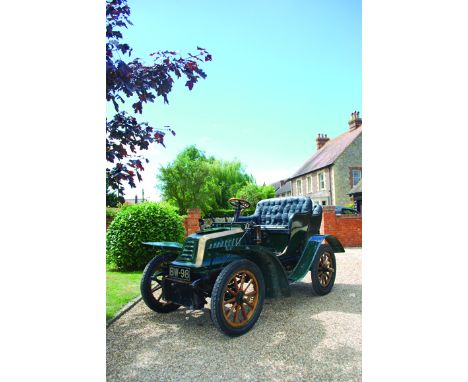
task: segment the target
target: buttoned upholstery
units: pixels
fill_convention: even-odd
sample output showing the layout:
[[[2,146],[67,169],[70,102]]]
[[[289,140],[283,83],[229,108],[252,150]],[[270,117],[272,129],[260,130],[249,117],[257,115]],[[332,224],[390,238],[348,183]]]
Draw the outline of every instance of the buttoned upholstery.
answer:
[[[262,200],[257,204],[254,214],[249,216],[240,216],[236,221],[253,221],[257,224],[269,228],[288,228],[289,220],[292,215],[296,213],[314,213],[318,205],[313,206],[312,200],[308,197],[302,196],[298,196],[294,197],[275,198]]]

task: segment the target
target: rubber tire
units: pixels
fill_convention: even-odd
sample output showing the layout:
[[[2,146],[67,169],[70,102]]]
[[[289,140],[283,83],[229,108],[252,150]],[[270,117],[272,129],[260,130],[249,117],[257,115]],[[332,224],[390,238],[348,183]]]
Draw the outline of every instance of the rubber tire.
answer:
[[[251,261],[243,259],[231,263],[223,269],[217,278],[212,291],[211,300],[211,319],[218,330],[229,336],[234,337],[242,335],[249,331],[254,325],[260,316],[263,306],[265,294],[265,283],[263,275],[259,267]],[[221,302],[224,297],[224,292],[227,284],[231,279],[234,273],[241,271],[242,270],[247,270],[253,273],[257,279],[259,290],[259,298],[256,310],[252,318],[244,327],[238,328],[233,328],[226,323],[223,313],[222,314]]]
[[[168,313],[176,310],[181,306],[173,303],[169,304],[162,304],[156,300],[151,290],[151,278],[153,274],[158,267],[161,263],[173,261],[177,256],[177,254],[166,253],[168,254],[158,255],[151,260],[146,266],[143,272],[142,277],[140,284],[140,289],[143,300],[148,307],[154,311],[158,313]]]
[[[335,281],[337,268],[336,265],[336,258],[333,250],[330,246],[326,244],[322,244],[319,249],[310,268],[312,284],[313,294],[315,295],[322,296],[328,294],[332,290]],[[318,268],[319,262],[321,255],[326,252],[330,253],[332,260],[334,271],[330,282],[327,287],[322,287],[319,281],[318,276]]]

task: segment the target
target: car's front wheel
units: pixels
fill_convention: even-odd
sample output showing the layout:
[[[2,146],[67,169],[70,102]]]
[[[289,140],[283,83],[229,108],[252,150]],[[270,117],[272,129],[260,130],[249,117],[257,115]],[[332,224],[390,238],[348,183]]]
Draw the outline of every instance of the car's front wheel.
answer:
[[[211,298],[211,317],[216,327],[224,333],[230,336],[238,336],[243,334],[250,330],[254,325],[259,317],[263,306],[265,291],[265,284],[263,274],[256,264],[248,260],[240,260],[232,263],[222,270],[218,276],[214,285]]]
[[[164,268],[166,268],[171,261],[175,260],[178,254],[167,253],[169,254],[158,255],[151,260],[144,269],[140,285],[140,289],[142,297],[146,305],[151,309],[159,313],[168,313],[178,309],[180,305],[165,300],[163,296],[162,282],[164,277]]]

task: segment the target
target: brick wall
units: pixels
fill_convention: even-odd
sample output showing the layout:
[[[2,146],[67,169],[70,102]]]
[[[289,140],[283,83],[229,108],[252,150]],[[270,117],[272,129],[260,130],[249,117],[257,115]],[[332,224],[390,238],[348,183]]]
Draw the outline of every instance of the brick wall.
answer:
[[[189,209],[187,212],[187,217],[184,221],[184,225],[186,232],[186,237],[200,230],[199,220],[201,217],[201,213],[200,209]]]
[[[362,247],[362,215],[350,215],[346,214],[340,215],[336,215],[335,210],[335,206],[324,206],[323,209],[322,222],[320,230],[321,234],[331,234],[338,238],[344,247]]]

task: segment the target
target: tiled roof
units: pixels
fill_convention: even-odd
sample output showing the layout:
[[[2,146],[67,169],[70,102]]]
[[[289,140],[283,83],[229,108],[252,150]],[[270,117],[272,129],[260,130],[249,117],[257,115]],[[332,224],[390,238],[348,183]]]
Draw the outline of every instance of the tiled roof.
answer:
[[[338,157],[354,140],[357,137],[361,134],[362,130],[362,125],[352,131],[348,131],[329,141],[319,150],[314,153],[290,178],[294,178],[328,166],[334,163]]]
[[[271,184],[274,188],[276,192],[280,187],[281,185],[281,181],[278,181]]]
[[[349,195],[357,193],[362,193],[362,179],[360,179],[358,183],[354,186],[348,194]]]
[[[281,194],[292,191],[291,190],[291,183],[292,182],[288,181],[286,183],[281,186],[277,191],[276,189],[276,194]]]

